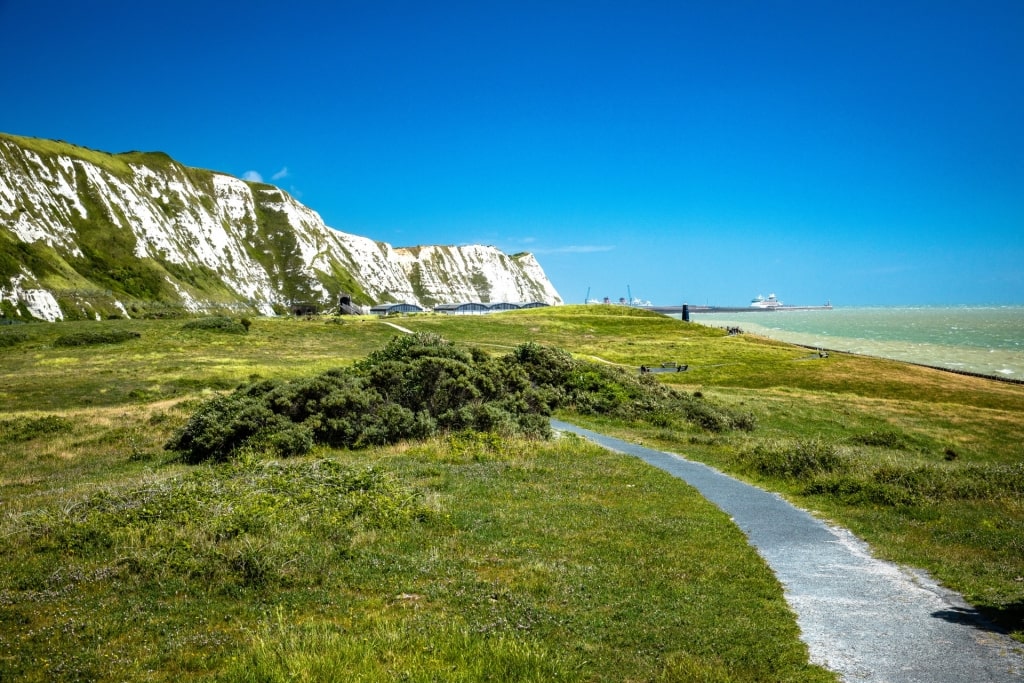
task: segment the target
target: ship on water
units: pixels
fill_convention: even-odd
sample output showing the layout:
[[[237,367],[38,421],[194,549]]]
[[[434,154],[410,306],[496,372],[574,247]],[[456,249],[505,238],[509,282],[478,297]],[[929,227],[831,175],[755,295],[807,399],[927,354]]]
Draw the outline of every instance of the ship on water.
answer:
[[[602,299],[590,298],[590,287],[584,302],[589,305],[594,304],[610,305],[615,304],[643,309],[665,314],[675,314],[682,310],[685,320],[687,312],[698,313],[726,313],[770,311],[827,310],[834,308],[829,300],[821,306],[787,305],[777,298],[776,293],[770,293],[767,298],[760,294],[751,301],[748,307],[739,307],[683,304],[674,306],[654,305],[649,301],[633,297],[627,286],[629,297],[620,297],[616,303],[609,296]]]
[[[751,300],[751,307],[761,309],[769,309],[780,308],[784,306],[783,302],[778,300],[775,294],[772,293],[766,298],[759,294],[756,298]]]
[[[665,314],[673,314],[683,310],[684,320],[689,313],[732,313],[755,312],[788,311],[832,310],[833,306],[829,300],[821,306],[786,305],[773,293],[766,297],[759,295],[754,298],[747,307],[738,306],[734,307],[728,306],[696,305],[685,304],[681,306],[650,306],[644,307],[650,310]]]

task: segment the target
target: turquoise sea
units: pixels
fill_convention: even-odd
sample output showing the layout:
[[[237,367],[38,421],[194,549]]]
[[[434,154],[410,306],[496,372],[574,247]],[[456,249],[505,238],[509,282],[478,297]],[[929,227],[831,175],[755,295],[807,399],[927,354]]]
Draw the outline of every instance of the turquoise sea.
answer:
[[[1024,306],[971,307],[836,307],[831,310],[691,314],[691,321],[715,327],[736,326],[747,332],[789,342],[827,349],[881,357],[1024,381]]]

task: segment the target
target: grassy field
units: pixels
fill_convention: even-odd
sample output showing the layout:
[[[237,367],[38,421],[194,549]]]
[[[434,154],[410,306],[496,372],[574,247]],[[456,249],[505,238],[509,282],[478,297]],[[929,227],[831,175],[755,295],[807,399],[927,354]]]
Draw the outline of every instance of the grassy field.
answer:
[[[357,361],[399,332],[378,320],[256,319],[246,334],[187,328],[184,321],[111,321],[9,326],[0,335],[0,680],[164,680],[183,677],[217,680],[603,680],[801,681],[834,680],[810,664],[778,582],[726,517],[679,480],[571,437],[548,441],[465,433],[355,451],[318,447],[308,456],[277,461],[253,450],[226,464],[186,466],[162,447],[206,399],[256,378],[301,378]],[[564,348],[580,359],[635,368],[670,361],[689,364],[686,372],[657,374],[658,380],[757,417],[755,431],[709,432],[687,423],[564,414],[571,421],[684,454],[775,490],[866,538],[880,554],[927,570],[1024,638],[1024,387],[839,353],[822,360],[802,349],[623,308],[570,306],[472,317],[411,316],[396,323],[502,355],[528,339]],[[98,330],[112,334],[110,343],[73,344]]]

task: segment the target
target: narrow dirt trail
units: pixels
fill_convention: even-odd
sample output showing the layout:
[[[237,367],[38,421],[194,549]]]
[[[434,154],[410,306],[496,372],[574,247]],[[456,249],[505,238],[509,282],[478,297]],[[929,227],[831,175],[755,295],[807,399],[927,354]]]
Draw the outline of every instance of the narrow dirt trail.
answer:
[[[576,433],[610,450],[635,456],[686,481],[733,518],[782,583],[787,601],[796,616],[812,662],[836,671],[848,683],[946,683],[1019,682],[1024,680],[1024,646],[992,628],[956,594],[944,589],[923,574],[874,558],[864,543],[845,530],[829,526],[774,494],[733,479],[703,464],[596,433],[553,419],[554,430]]]
[[[405,334],[415,334],[412,330],[408,329],[397,324],[391,322],[383,321],[383,324],[387,325]]]

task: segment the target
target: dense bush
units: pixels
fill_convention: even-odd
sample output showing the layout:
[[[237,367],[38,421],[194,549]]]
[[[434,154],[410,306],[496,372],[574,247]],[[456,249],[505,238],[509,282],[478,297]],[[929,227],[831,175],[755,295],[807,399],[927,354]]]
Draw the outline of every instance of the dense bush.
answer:
[[[652,375],[643,375],[637,378],[633,372],[616,366],[582,363],[577,363],[571,372],[562,379],[566,380],[564,402],[566,406],[584,414],[603,414],[627,420],[648,422],[657,426],[669,427],[678,420],[689,422],[709,431],[720,432],[731,430],[752,431],[756,425],[756,420],[752,414],[734,411],[704,399],[702,395],[681,393],[660,382]]]
[[[310,378],[285,382],[265,380],[238,388],[234,393],[214,399],[203,405],[166,447],[181,452],[187,461],[224,460],[247,444],[269,449],[283,456],[308,452],[314,444],[353,448],[427,436],[440,430],[455,431],[466,429],[545,435],[552,406],[543,392],[533,387],[525,370],[509,362],[455,346],[431,334],[398,337],[351,368],[332,370]]]
[[[140,333],[126,330],[112,329],[75,332],[60,336],[54,341],[54,345],[60,347],[68,347],[109,344],[120,343],[131,339],[140,338]]]
[[[492,357],[478,349],[461,348],[435,335],[417,334],[398,337],[349,368],[332,370],[310,378],[285,382],[266,380],[238,387],[232,394],[207,401],[166,445],[189,462],[227,459],[243,447],[263,448],[282,456],[306,454],[315,444],[346,448],[392,443],[408,438],[421,438],[440,432],[478,431],[546,437],[550,433],[549,416],[558,407],[660,423],[686,419],[708,429],[753,428],[752,419],[714,406],[699,398],[678,393],[650,378],[640,379],[630,372],[576,361],[565,351],[526,342],[503,357]]]
[[[246,334],[252,322],[246,318],[242,318],[240,322],[225,316],[210,316],[191,320],[185,323],[182,327],[183,330],[202,330],[233,334]]]
[[[27,340],[28,336],[23,332],[19,330],[4,330],[0,332],[0,348],[13,346],[18,344]]]

